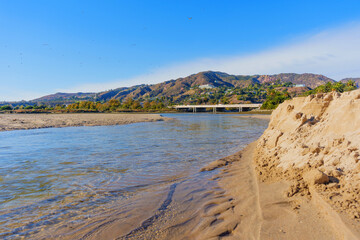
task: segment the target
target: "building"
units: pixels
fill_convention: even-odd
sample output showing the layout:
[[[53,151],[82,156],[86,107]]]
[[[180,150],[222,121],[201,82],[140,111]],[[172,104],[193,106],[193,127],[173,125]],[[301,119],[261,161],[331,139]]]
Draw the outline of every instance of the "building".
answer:
[[[210,84],[206,84],[204,85],[200,85],[199,88],[202,89],[211,89],[215,88],[215,86]]]

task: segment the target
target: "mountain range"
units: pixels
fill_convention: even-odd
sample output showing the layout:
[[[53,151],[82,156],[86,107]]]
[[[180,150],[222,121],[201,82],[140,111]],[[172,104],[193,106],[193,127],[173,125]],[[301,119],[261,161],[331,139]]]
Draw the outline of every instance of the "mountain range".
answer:
[[[290,82],[296,85],[303,85],[311,89],[329,82],[334,82],[336,81],[323,75],[307,73],[302,74],[290,73],[283,73],[272,75],[233,75],[221,72],[205,71],[182,78],[171,80],[156,84],[145,85],[146,84],[129,87],[123,87],[95,93],[57,93],[45,96],[30,101],[33,102],[39,103],[56,102],[68,103],[83,100],[107,101],[111,99],[117,99],[122,100],[130,97],[134,99],[152,99],[164,97],[171,97],[176,102],[178,102],[185,97],[191,95],[191,88],[203,85],[209,85],[215,87],[245,87],[254,84],[272,83],[278,80],[283,83]],[[346,78],[340,81],[345,82],[351,79],[356,82],[359,87],[360,83],[360,78]]]

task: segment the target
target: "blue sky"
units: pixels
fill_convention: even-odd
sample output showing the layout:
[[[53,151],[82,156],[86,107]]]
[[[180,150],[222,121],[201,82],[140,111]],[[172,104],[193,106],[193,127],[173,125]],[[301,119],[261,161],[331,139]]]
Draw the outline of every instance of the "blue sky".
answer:
[[[57,92],[97,91],[143,83],[155,83],[207,70],[225,71],[231,74],[270,74],[282,72],[310,72],[322,74],[338,80],[345,77],[360,77],[360,1],[354,1],[186,1],[134,1],[70,1],[62,0],[54,1],[0,0],[0,100],[26,100]]]

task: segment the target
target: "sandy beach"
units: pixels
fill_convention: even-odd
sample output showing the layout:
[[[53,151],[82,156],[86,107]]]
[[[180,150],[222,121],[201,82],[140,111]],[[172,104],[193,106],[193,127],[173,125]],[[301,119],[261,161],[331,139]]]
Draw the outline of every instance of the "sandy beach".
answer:
[[[147,228],[140,232],[132,232],[122,239],[140,239],[144,237],[150,239],[302,239],[360,239],[359,198],[360,181],[359,177],[360,167],[358,150],[360,146],[359,132],[360,90],[341,94],[331,93],[299,98],[284,102],[273,112],[268,128],[260,138],[242,151],[214,162],[205,167],[200,171],[212,171],[220,167],[221,171],[210,180],[215,182],[219,186],[208,193],[208,199],[194,197],[197,208],[187,208],[183,206],[180,210],[168,214],[173,216],[153,222],[154,228]]]
[[[91,126],[114,125],[120,125],[141,122],[147,122],[162,121],[167,119],[158,114],[116,114],[94,113],[90,114],[86,113],[82,113],[78,114],[0,114],[0,131],[19,130],[26,129],[49,128],[69,127],[78,126]]]

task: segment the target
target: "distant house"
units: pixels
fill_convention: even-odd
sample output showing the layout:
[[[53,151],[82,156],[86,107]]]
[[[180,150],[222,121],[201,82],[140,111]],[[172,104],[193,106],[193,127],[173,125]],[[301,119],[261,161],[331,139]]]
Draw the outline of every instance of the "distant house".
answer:
[[[295,87],[305,87],[305,84],[296,84]]]
[[[209,84],[204,84],[206,85],[200,85],[199,88],[202,89],[210,89],[217,88],[213,85]]]

